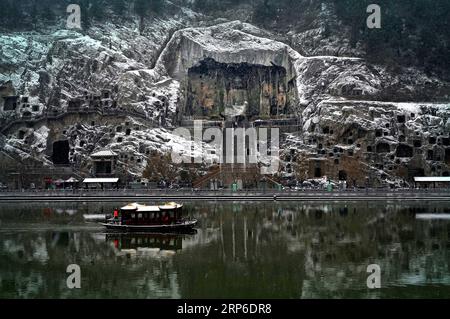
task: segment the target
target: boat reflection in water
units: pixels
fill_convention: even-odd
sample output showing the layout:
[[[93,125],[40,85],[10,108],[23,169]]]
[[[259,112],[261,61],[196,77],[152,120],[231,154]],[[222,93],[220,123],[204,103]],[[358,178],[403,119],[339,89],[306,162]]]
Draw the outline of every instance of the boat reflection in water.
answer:
[[[106,233],[106,242],[110,244],[117,256],[137,257],[141,256],[152,257],[165,257],[174,255],[183,249],[183,240],[197,233],[196,229],[193,229],[182,234],[178,233]]]

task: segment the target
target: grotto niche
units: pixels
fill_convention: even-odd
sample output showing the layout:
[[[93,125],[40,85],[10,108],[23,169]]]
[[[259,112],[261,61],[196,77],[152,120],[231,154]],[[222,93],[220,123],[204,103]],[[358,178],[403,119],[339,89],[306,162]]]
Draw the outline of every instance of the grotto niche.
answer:
[[[68,141],[67,140],[63,140],[61,141],[57,141],[53,143],[53,145],[52,160],[55,165],[69,165],[70,163],[69,158],[70,146]]]
[[[219,63],[210,58],[206,58],[188,70],[184,115],[188,116],[214,118],[232,113],[236,109],[241,110],[241,114],[249,118],[256,117],[277,117],[288,113],[290,105],[295,97],[295,83],[294,79],[288,81],[286,68],[275,65],[270,66],[242,63]]]

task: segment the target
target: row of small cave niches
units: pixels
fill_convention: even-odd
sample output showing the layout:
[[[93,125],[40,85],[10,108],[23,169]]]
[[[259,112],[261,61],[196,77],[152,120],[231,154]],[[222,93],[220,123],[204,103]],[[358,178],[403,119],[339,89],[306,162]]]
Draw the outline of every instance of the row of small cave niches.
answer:
[[[334,131],[328,127],[324,127],[322,130],[323,135],[311,136],[303,142],[316,147],[317,155],[320,157],[330,158],[330,160],[334,160],[334,164],[339,165],[341,160],[341,155],[350,156],[354,156],[356,152],[360,154],[363,152],[367,160],[373,160],[377,169],[392,171],[397,169],[407,161],[417,155],[422,155],[425,160],[429,161],[428,164],[432,173],[448,176],[448,167],[441,162],[450,163],[450,139],[448,134],[444,136],[444,132],[434,132],[424,139],[419,132],[415,132],[407,138],[403,135],[399,135],[395,142],[390,142],[382,138],[388,135],[392,137],[392,133],[387,134],[383,129],[377,129],[375,133],[375,139],[372,134],[370,139],[374,143],[367,145],[364,140],[368,135],[367,131],[359,129],[355,131],[351,129],[345,134],[340,146],[329,141],[324,143],[327,135],[333,135]]]
[[[429,144],[434,145],[450,146],[450,137],[449,132],[445,135],[444,130],[440,132],[431,134],[427,139]],[[354,144],[354,135],[358,138],[364,137],[366,135],[366,131],[357,132],[357,135],[350,131],[347,136],[342,141],[342,143],[350,145]],[[391,136],[395,135],[388,129],[390,128],[389,124],[386,124],[386,129],[375,129],[375,137],[377,138]],[[413,135],[417,137],[417,138],[413,140],[414,147],[421,147],[422,143],[421,132],[416,131]],[[328,127],[324,127],[321,133],[328,135],[333,135],[334,131]],[[402,143],[406,142],[406,136],[402,134],[398,135],[398,142]]]
[[[102,90],[98,93],[93,94],[86,91],[83,95],[73,98],[68,101],[68,109],[78,109],[84,106],[95,107],[100,107],[121,108],[114,95],[117,95],[117,88],[113,89],[115,90],[105,89]],[[153,105],[159,109],[163,107],[167,107],[169,102],[167,97],[162,95],[158,95],[152,91],[151,96],[159,100],[154,101]]]
[[[406,158],[400,158],[393,154],[390,155],[386,154],[387,156],[383,157],[369,158],[375,162],[373,166],[378,169],[384,171],[394,171],[407,164],[404,160]],[[344,159],[342,158],[345,156],[354,156],[354,149],[344,149],[341,147],[334,147],[331,152],[327,153],[325,150],[321,150],[318,155],[327,157],[333,161],[334,165],[339,166]],[[429,163],[430,171],[435,175],[449,176],[450,174],[447,166],[439,162],[434,161],[434,162]],[[286,158],[287,163],[295,162],[297,158],[296,150],[292,149],[290,154]],[[446,155],[447,157],[447,162],[450,161],[450,151],[447,151]],[[288,173],[292,170],[288,169]]]
[[[116,137],[116,143],[120,143],[124,141],[124,136],[129,136],[131,135],[133,131],[139,131],[143,128],[137,125],[134,125],[130,122],[126,122],[121,125],[119,125],[114,128],[110,128],[109,131],[110,137],[112,138]],[[83,147],[88,144],[84,140],[80,140],[79,145],[79,147]],[[95,121],[91,121],[90,125],[94,127],[97,123]],[[66,134],[66,131],[64,131],[63,134]],[[121,134],[117,137],[116,136],[117,134]]]
[[[68,109],[76,109],[80,108],[84,105],[88,105],[90,107],[110,107],[114,108],[117,106],[117,102],[112,98],[112,94],[110,90],[103,90],[99,93],[93,94],[86,91],[84,95],[73,98],[68,101]]]
[[[386,129],[376,129],[374,136],[376,140],[385,137],[392,137],[397,136],[397,140],[400,145],[397,152],[399,157],[411,157],[415,154],[413,148],[421,148],[427,145],[434,148],[439,145],[444,148],[450,146],[450,136],[448,132],[445,135],[444,131],[429,133],[427,137],[424,137],[422,133],[418,131],[409,133],[407,138],[404,131],[400,134],[389,131],[389,125],[386,123]],[[358,128],[355,132],[351,129],[346,132],[341,140],[342,144],[351,146],[355,144],[355,139],[360,140],[367,137],[367,131]],[[366,151],[370,153],[374,152],[377,153],[388,153],[392,151],[390,144],[386,142],[381,141],[375,144],[367,146]],[[328,127],[324,127],[322,133],[326,135],[333,135],[334,131]],[[310,139],[307,143],[312,144],[317,143],[316,139]],[[321,144],[318,144],[318,149],[322,149]],[[361,148],[361,144],[357,144],[356,147]],[[421,150],[418,150],[419,154]]]
[[[406,140],[399,138],[399,143],[394,143],[390,144],[382,141],[377,143],[374,145],[367,145],[365,151],[368,153],[379,153],[379,154],[395,152],[396,156],[405,158],[412,157],[416,154],[422,154],[425,150],[427,153],[427,159],[439,161],[444,160],[444,156],[439,155],[440,152],[447,148],[442,147],[442,148],[437,147],[433,149],[426,150],[422,149],[422,140],[414,140],[410,143],[406,143]],[[318,154],[323,155],[327,154],[326,148],[330,148],[334,150],[328,154],[331,156],[336,153],[342,152],[342,147],[335,147],[333,148],[331,143],[327,142],[325,146],[321,143],[317,143],[317,139],[310,139],[307,143],[311,145],[316,144],[317,148]],[[449,138],[442,138],[442,142],[438,142],[433,138],[430,137],[429,145],[444,146],[449,146]],[[347,149],[347,155],[352,156],[355,148]],[[356,143],[356,149],[361,149],[362,147],[361,143]],[[350,145],[354,145],[353,140],[347,144]],[[434,156],[435,152],[438,155]]]
[[[2,111],[7,112],[18,112],[16,111],[22,112],[23,117],[31,116],[33,111],[34,112],[39,112],[41,109],[40,105],[36,104],[31,104],[28,96],[5,96],[7,97],[3,97],[3,107]]]
[[[118,125],[114,128],[109,128],[110,137],[114,138],[115,137],[117,138],[114,140],[118,143],[123,143],[125,136],[130,136],[133,131],[138,131],[143,130],[141,126],[133,124],[127,121],[120,125]],[[138,156],[128,155],[128,153],[120,153],[119,158],[123,163],[127,163],[131,162],[134,163],[138,163],[138,164],[143,162],[143,158]],[[151,153],[151,149],[145,149],[141,151],[147,158]],[[89,144],[84,140],[80,140],[79,147],[84,148]],[[90,124],[93,126],[97,125],[93,120]],[[165,139],[161,136],[155,135],[162,140]],[[120,135],[116,137],[118,133]],[[118,166],[120,167],[120,163]]]

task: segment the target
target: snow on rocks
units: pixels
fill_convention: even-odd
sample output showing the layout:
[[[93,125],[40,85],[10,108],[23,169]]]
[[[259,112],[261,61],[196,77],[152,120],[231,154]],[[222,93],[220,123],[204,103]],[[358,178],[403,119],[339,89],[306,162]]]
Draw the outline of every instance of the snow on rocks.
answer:
[[[155,150],[166,153],[172,150],[188,157],[214,159],[204,144],[191,144],[171,131],[178,123],[180,106],[183,102],[186,76],[189,69],[206,58],[211,58],[220,63],[244,63],[268,66],[276,65],[286,68],[287,78],[295,83],[297,99],[292,111],[301,118],[301,132],[288,135],[280,146],[282,150],[294,149],[307,154],[313,170],[318,174],[328,169],[328,175],[355,178],[374,172],[379,178],[404,177],[422,172],[408,172],[408,168],[424,168],[423,174],[442,174],[448,171],[448,134],[450,130],[449,104],[378,102],[389,97],[399,96],[399,101],[418,96],[416,92],[427,85],[440,86],[437,80],[416,70],[405,70],[404,74],[394,75],[384,67],[370,64],[359,57],[359,49],[351,50],[345,42],[338,46],[339,38],[325,44],[319,39],[325,31],[323,24],[299,34],[290,34],[293,48],[279,40],[270,32],[239,21],[217,21],[211,26],[207,20],[198,27],[199,14],[181,7],[176,15],[162,19],[157,18],[146,22],[141,31],[135,21],[126,21],[119,25],[109,22],[93,25],[86,33],[54,29],[46,34],[27,32],[0,35],[0,84],[11,81],[18,95],[29,97],[28,106],[13,114],[39,116],[47,110],[56,109],[61,113],[66,112],[72,100],[81,97],[88,99],[106,90],[112,94],[104,102],[114,102],[118,109],[128,111],[127,121],[132,129],[128,132],[122,124],[100,123],[95,124],[67,122],[65,135],[71,146],[70,161],[76,167],[89,168],[89,155],[100,148],[109,148],[120,154],[119,163],[127,167],[133,175],[139,175],[145,166],[149,151]],[[20,132],[10,132],[4,148],[23,156],[35,157],[48,164],[48,145],[54,137],[55,126],[39,123]],[[351,165],[360,170],[360,176],[353,176],[349,170]],[[295,51],[303,45],[305,50]]]

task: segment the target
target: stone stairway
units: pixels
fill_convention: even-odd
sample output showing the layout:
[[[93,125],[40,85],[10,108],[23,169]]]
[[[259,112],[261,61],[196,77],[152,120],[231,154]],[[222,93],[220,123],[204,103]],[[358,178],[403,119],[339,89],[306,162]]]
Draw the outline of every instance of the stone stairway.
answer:
[[[219,167],[217,167],[204,176],[195,181],[194,180],[193,187],[195,188],[204,187],[207,182],[216,177],[220,174],[221,170],[221,168]]]

